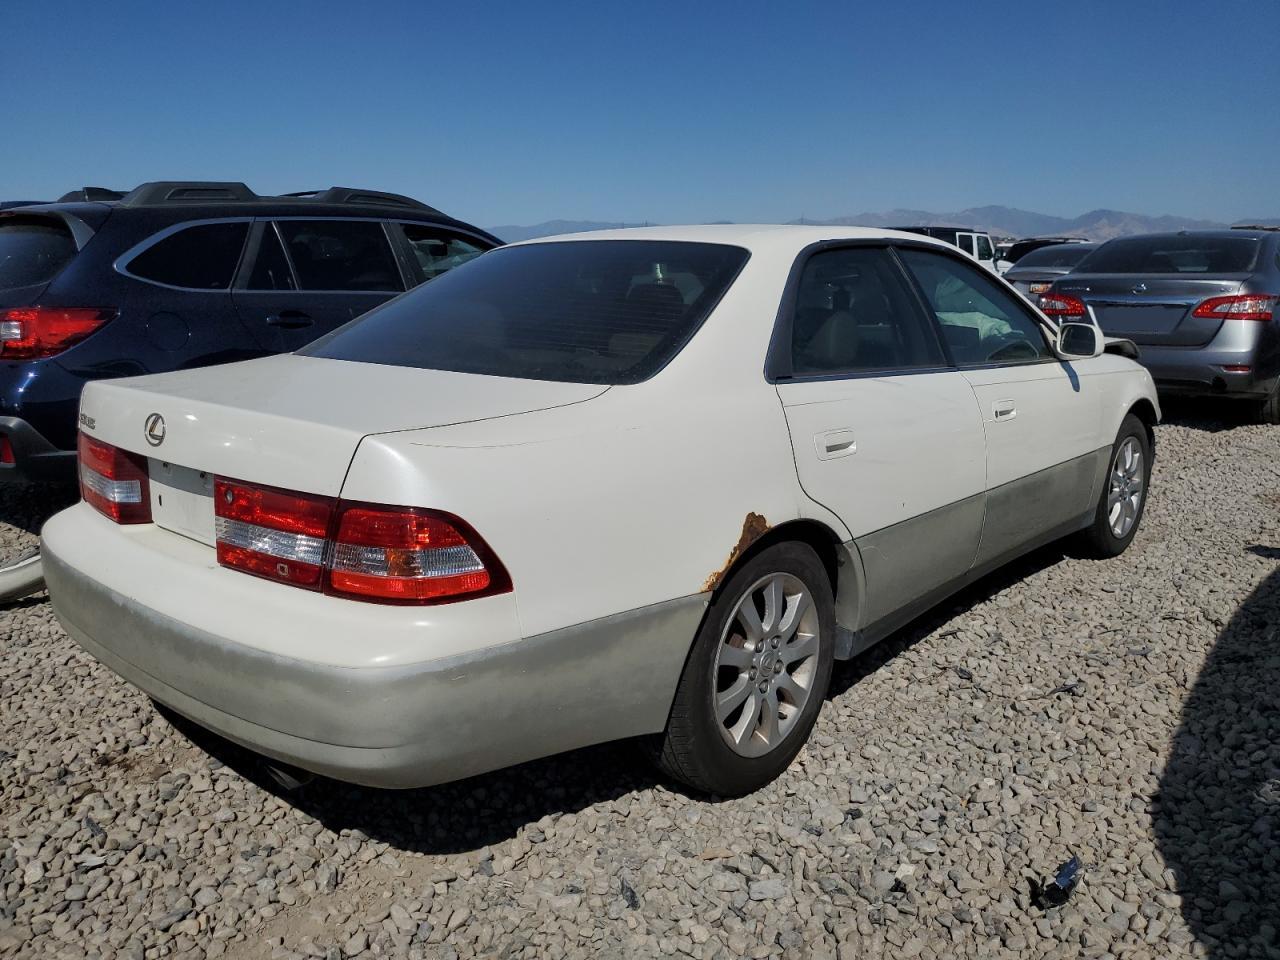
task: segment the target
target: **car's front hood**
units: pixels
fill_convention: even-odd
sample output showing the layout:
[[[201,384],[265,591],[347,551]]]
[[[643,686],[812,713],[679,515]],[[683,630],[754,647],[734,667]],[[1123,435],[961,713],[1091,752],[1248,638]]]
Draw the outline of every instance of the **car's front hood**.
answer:
[[[473,422],[590,400],[609,388],[598,385],[512,379],[289,355],[283,355],[229,365],[88,384],[81,401],[81,430],[119,447],[193,469],[295,490],[336,495],[360,438],[372,434]],[[162,427],[152,419],[156,413],[163,419]]]

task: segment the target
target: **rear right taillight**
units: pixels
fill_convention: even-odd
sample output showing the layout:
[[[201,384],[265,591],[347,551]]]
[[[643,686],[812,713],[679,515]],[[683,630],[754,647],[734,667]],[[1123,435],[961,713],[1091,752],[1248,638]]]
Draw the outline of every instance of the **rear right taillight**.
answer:
[[[116,311],[99,308],[34,307],[0,309],[0,359],[39,359],[53,356],[83,340],[115,316]]]
[[[1042,312],[1051,317],[1082,317],[1086,315],[1086,304],[1079,298],[1061,293],[1046,293],[1040,297],[1040,308]]]
[[[476,533],[457,517],[433,511],[373,505],[341,504],[327,583],[326,592],[381,602],[404,603],[431,603],[502,592],[510,587],[505,571]]]
[[[432,510],[338,501],[333,498],[253,485],[224,478],[215,478],[214,494],[217,559],[220,565],[272,580],[337,596],[382,603],[417,604],[441,603],[504,592],[512,588],[506,570],[476,532],[458,517]]]
[[[8,435],[0,432],[0,465],[5,466],[11,466],[16,463],[16,459],[12,443]]]
[[[121,524],[149,523],[152,519],[146,458],[80,433],[78,439],[79,478],[82,498],[104,515]]]
[[[1265,322],[1272,319],[1275,306],[1280,297],[1270,294],[1245,294],[1209,298],[1199,304],[1193,312],[1194,317],[1207,319],[1256,321]]]
[[[216,546],[218,563],[273,580],[319,591],[327,543],[326,538],[335,500],[331,498],[245,484],[217,477],[214,492]]]

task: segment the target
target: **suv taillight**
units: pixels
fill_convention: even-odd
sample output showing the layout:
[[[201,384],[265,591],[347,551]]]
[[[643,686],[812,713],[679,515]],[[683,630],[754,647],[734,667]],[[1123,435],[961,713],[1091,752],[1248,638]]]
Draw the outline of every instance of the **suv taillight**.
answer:
[[[511,588],[507,572],[476,532],[459,518],[444,513],[417,508],[348,503],[331,498],[251,485],[223,478],[215,478],[216,554],[220,565],[303,588],[366,601],[408,604],[441,603],[504,592]]]
[[[1082,300],[1076,297],[1060,293],[1048,293],[1041,296],[1040,301],[1040,308],[1042,312],[1051,317],[1081,317],[1086,315],[1086,305]]]
[[[98,308],[25,307],[0,310],[0,359],[38,359],[53,356],[83,340],[115,316],[116,311]]]
[[[1279,297],[1271,294],[1244,294],[1209,298],[1199,304],[1193,312],[1193,317],[1224,320],[1228,319],[1252,321],[1270,321],[1273,316],[1273,311]]]
[[[150,523],[152,519],[146,458],[80,433],[78,439],[78,448],[80,491],[83,499],[109,518],[120,524]]]

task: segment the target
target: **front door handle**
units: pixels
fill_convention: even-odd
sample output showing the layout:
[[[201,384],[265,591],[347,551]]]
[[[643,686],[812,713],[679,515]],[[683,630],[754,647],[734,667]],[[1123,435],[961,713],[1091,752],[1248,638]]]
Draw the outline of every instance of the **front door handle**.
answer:
[[[266,322],[269,325],[286,329],[298,329],[312,326],[314,322],[310,315],[298,310],[282,310],[278,314],[267,317]]]
[[[815,435],[814,440],[817,455],[820,460],[828,460],[856,453],[856,441],[853,431],[847,428],[836,429]]]
[[[1015,401],[1011,399],[1000,400],[994,401],[992,408],[993,418],[996,421],[1002,421],[1014,419],[1017,414]]]

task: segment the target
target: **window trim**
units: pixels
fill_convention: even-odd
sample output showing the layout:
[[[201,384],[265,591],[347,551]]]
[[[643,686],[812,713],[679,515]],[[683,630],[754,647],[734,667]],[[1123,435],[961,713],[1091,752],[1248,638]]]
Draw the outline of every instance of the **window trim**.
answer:
[[[916,246],[926,249],[936,249],[936,245],[928,242],[902,241],[886,238],[865,239],[853,238],[836,238],[809,244],[800,251],[792,264],[776,316],[764,366],[764,379],[771,384],[878,378],[949,372],[957,370],[948,346],[937,325],[937,319],[922,298],[917,284],[896,254],[897,246]],[[943,365],[878,368],[795,375],[791,355],[794,320],[800,284],[809,261],[816,255],[834,249],[873,248],[886,251],[908,294],[914,302],[920,319],[933,337],[943,359]]]
[[[956,369],[962,371],[999,369],[1022,366],[1032,366],[1049,363],[1060,364],[1064,363],[1055,353],[1052,345],[1045,334],[1045,319],[1034,312],[1024,296],[1002,277],[996,276],[957,248],[954,256],[950,250],[937,248],[933,245],[907,242],[895,243],[897,247],[922,249],[953,259],[999,285],[1003,284],[1015,306],[1029,319],[1040,336],[1048,356],[1032,360],[1020,360],[974,364],[963,364],[955,361],[942,330],[943,325],[909,266],[902,260],[902,267],[919,300],[934,324],[938,336],[947,348],[947,354]]]
[[[246,252],[249,246],[255,217],[223,217],[180,221],[151,234],[119,255],[112,264],[112,268],[118,273],[130,279],[164,289],[213,295],[230,294],[234,291],[246,258]],[[224,223],[247,223],[248,228],[230,284],[224,288],[210,289],[173,285],[138,275],[130,271],[129,266],[133,260],[157,244],[177,233],[196,226],[213,225]]]

